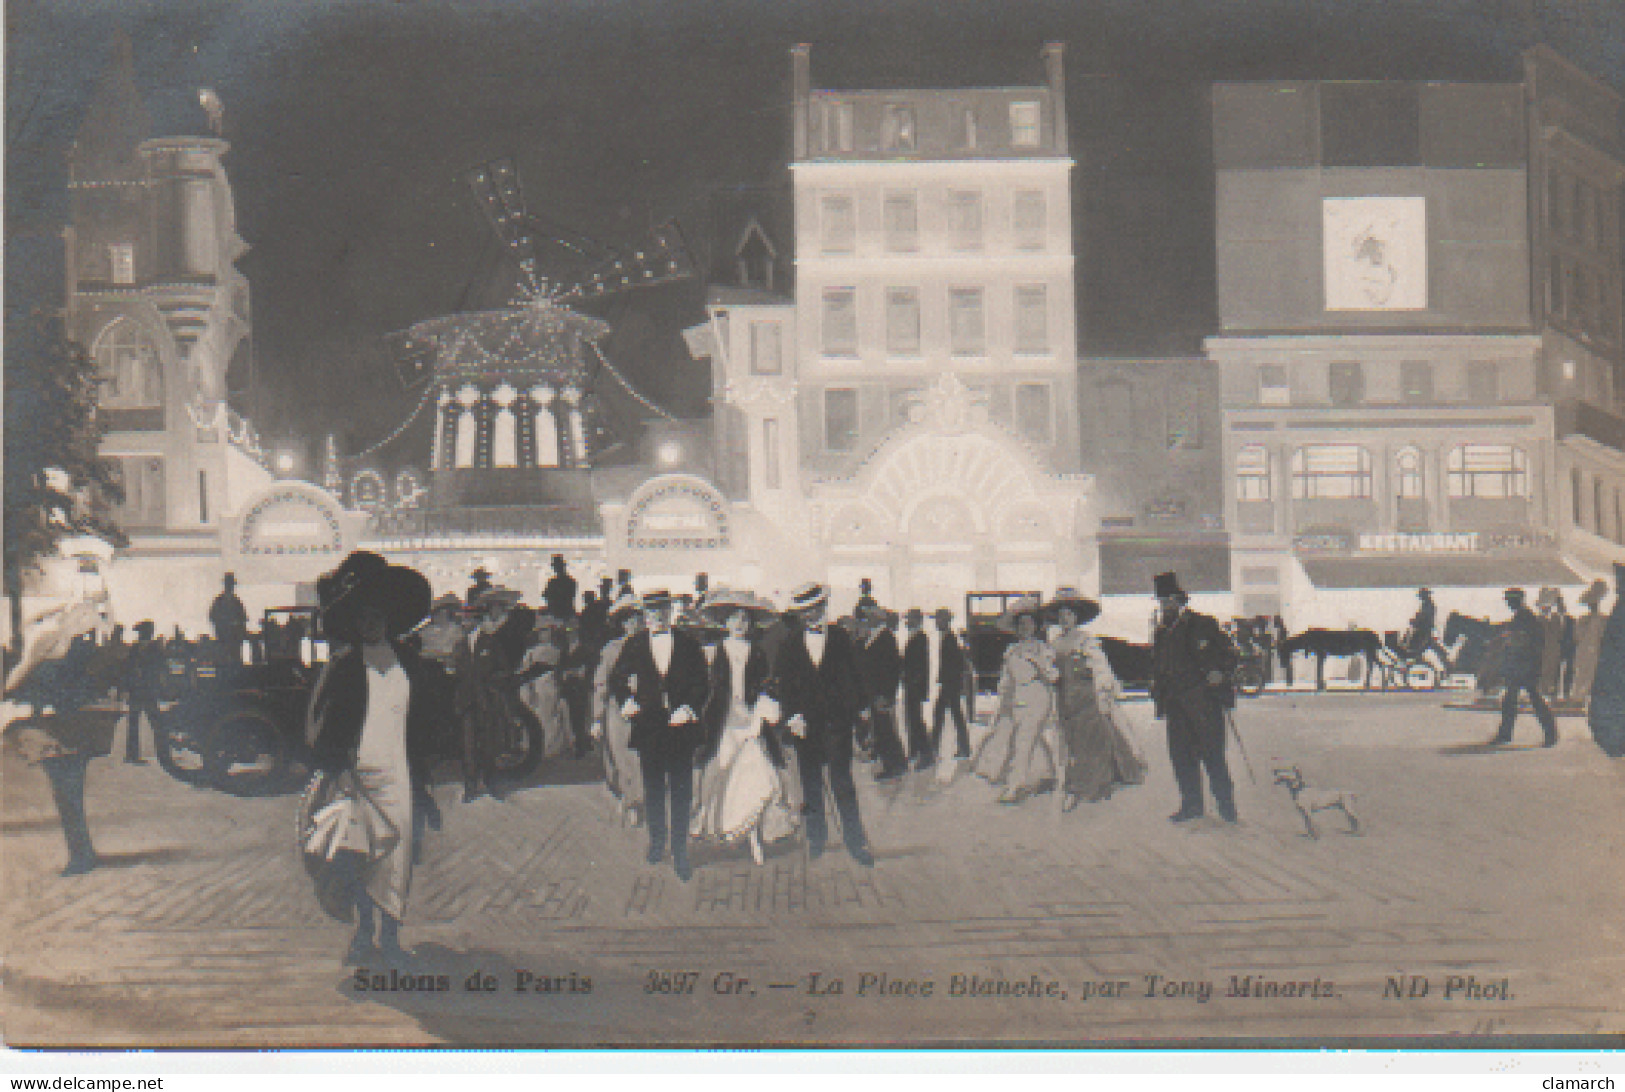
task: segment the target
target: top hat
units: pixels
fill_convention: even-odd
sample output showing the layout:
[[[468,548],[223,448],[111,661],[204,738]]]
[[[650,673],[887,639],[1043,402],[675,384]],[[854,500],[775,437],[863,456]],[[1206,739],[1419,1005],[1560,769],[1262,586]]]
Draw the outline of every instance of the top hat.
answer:
[[[1518,587],[1510,587],[1504,593],[1504,598],[1509,602],[1521,605],[1525,600],[1525,593],[1523,589]]]
[[[945,618],[951,622],[954,616],[953,609],[946,607],[939,607],[932,612],[932,616],[934,620],[940,620]]]
[[[469,576],[473,579],[483,579],[491,577],[493,574],[482,565],[476,568]]]
[[[1431,599],[1432,595],[1431,588],[1423,587],[1417,591],[1418,598],[1425,599]]]
[[[1177,573],[1171,571],[1156,574],[1154,578],[1154,594],[1156,598],[1179,597],[1188,597],[1179,584]]]
[[[923,622],[924,614],[920,608],[912,607],[906,611],[904,616],[906,621],[910,623],[917,624]]]
[[[1068,609],[1076,616],[1078,625],[1086,625],[1101,614],[1100,604],[1094,600],[1081,595],[1076,589],[1064,586],[1057,589],[1055,595],[1043,608],[1044,616],[1050,620],[1057,620],[1060,609]]]
[[[791,593],[789,609],[794,612],[808,612],[826,607],[829,599],[830,590],[827,585],[816,582],[808,582]]]
[[[144,620],[135,624],[132,631],[139,637],[147,638],[153,636],[155,629],[155,625],[153,621],[149,620]]]

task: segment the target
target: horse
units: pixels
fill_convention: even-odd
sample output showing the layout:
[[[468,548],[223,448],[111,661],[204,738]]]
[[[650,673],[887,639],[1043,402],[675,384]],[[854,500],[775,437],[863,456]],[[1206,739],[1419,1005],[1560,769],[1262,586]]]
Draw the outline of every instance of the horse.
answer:
[[[1454,611],[1449,614],[1443,634],[1442,642],[1447,648],[1456,649],[1457,642],[1461,641],[1461,647],[1453,653],[1451,668],[1455,673],[1473,673],[1476,677],[1476,688],[1481,693],[1487,693],[1500,683],[1504,631],[1502,626],[1484,619],[1462,615]]]
[[[1369,630],[1353,628],[1345,630],[1310,629],[1287,639],[1280,647],[1288,656],[1303,653],[1314,655],[1316,659],[1316,690],[1325,690],[1324,666],[1327,656],[1362,656],[1365,664],[1364,678],[1366,688],[1370,687],[1373,671],[1377,664],[1382,641],[1378,634]]]

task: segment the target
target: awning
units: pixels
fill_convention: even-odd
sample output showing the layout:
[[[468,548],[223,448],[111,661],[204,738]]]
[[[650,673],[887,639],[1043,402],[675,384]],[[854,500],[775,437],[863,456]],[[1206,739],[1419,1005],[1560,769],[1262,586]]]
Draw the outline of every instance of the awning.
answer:
[[[1515,558],[1440,556],[1422,558],[1413,556],[1394,558],[1338,558],[1300,559],[1310,580],[1317,588],[1338,589],[1441,587],[1581,586],[1587,583],[1559,558]]]

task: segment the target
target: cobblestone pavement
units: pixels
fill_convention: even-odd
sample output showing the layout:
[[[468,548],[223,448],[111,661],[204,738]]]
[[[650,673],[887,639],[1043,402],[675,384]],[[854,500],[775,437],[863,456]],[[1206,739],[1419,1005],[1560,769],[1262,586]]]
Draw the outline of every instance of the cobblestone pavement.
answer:
[[[1444,710],[1444,695],[1271,694],[1238,711],[1258,782],[1251,783],[1232,749],[1243,823],[1167,824],[1176,799],[1159,730],[1145,704],[1129,707],[1152,762],[1148,783],[1061,816],[1048,796],[1005,808],[979,779],[916,774],[889,786],[859,776],[877,867],[859,868],[839,848],[812,862],[798,840],[781,843],[759,869],[741,849],[698,849],[691,883],[643,862],[641,832],[623,829],[601,784],[549,784],[464,806],[450,784],[439,788],[446,828],[426,843],[405,931],[416,975],[445,975],[446,991],[361,991],[339,960],[348,932],[317,909],[292,846],[294,797],[235,798],[178,784],[155,767],[96,760],[88,778],[92,829],[109,866],[81,878],[58,878],[63,845],[43,776],[8,758],[3,777],[5,1036],[13,1045],[576,1044],[615,1042],[1117,1042],[1201,1038],[1617,1033],[1625,1030],[1625,765],[1603,758],[1578,719],[1563,719],[1560,746],[1540,750],[1530,723],[1515,747],[1489,752],[1490,717]],[[1321,839],[1308,839],[1285,791],[1269,783],[1276,757],[1301,766],[1313,785],[1356,792],[1364,830],[1352,836],[1323,814]],[[1265,996],[1229,996],[1233,984],[1300,983]],[[964,989],[973,977],[1021,991],[991,998]]]

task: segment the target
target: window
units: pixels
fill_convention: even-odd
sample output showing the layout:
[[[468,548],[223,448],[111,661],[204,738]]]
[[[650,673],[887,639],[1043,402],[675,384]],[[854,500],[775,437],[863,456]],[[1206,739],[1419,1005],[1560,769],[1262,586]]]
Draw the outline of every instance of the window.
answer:
[[[1574,526],[1579,527],[1583,525],[1582,501],[1582,489],[1583,481],[1581,471],[1577,468],[1571,468],[1571,518]]]
[[[1047,328],[1047,290],[1045,285],[1019,286],[1015,289],[1015,352],[1041,355],[1049,351]]]
[[[1432,364],[1426,361],[1402,361],[1401,366],[1401,393],[1403,401],[1409,403],[1430,403],[1434,401],[1434,376]]]
[[[1421,452],[1416,447],[1405,447],[1400,449],[1395,458],[1395,496],[1401,500],[1419,500],[1425,498],[1425,486],[1423,472],[1423,458]]]
[[[887,303],[887,315],[886,330],[888,353],[899,355],[918,355],[921,347],[920,301],[918,289],[913,288],[889,288],[886,293]]]
[[[1193,383],[1175,383],[1166,389],[1165,438],[1166,447],[1170,450],[1200,450],[1203,443],[1201,423],[1201,391],[1199,386]]]
[[[975,150],[978,146],[978,120],[975,108],[967,106],[962,108],[960,115],[960,128],[959,132],[960,148],[964,150]]]
[[[165,508],[165,489],[163,460],[154,456],[117,459],[117,470],[124,489],[124,499],[118,510],[120,522],[126,526],[147,526],[160,525],[164,522]]]
[[[838,152],[851,152],[854,148],[853,134],[854,130],[854,115],[853,104],[847,101],[825,100],[822,113],[824,145],[825,151]]]
[[[1454,447],[1448,456],[1447,477],[1449,496],[1453,498],[1498,498],[1527,497],[1529,485],[1526,455],[1522,449],[1511,445],[1491,444],[1468,444]]]
[[[758,375],[777,375],[782,373],[781,333],[779,324],[774,322],[756,321],[750,324],[751,344],[751,373]]]
[[[1282,365],[1261,365],[1258,370],[1259,392],[1258,400],[1261,405],[1291,405],[1291,392],[1287,368]]]
[[[209,500],[207,471],[199,469],[198,474],[199,504],[199,523],[209,523]]]
[[[882,149],[886,151],[914,151],[916,147],[915,113],[912,106],[900,104],[887,104],[884,108],[882,120]]]
[[[1011,135],[1011,143],[1013,147],[1037,147],[1040,143],[1040,104],[1035,101],[1016,101],[1009,104],[1009,115]]]
[[[1237,499],[1241,501],[1268,501],[1272,499],[1270,467],[1268,451],[1263,445],[1243,445],[1237,450],[1236,467]]]
[[[765,488],[778,489],[780,485],[779,422],[774,418],[765,418],[762,422],[763,468]]]
[[[136,323],[127,319],[118,319],[105,328],[94,344],[92,353],[102,385],[100,404],[107,408],[154,408],[162,405],[163,397],[162,365],[155,348]]]
[[[833,194],[822,197],[822,249],[828,253],[849,253],[855,249],[856,224],[853,200],[849,194]]]
[[[830,388],[825,391],[824,403],[826,448],[831,451],[851,451],[856,448],[858,436],[858,391],[851,388]]]
[[[1046,383],[1018,383],[1015,387],[1015,421],[1018,433],[1029,442],[1040,445],[1050,445],[1053,441],[1053,425],[1051,411],[1050,385]]]
[[[1046,228],[1046,197],[1042,190],[1018,190],[1012,196],[1012,233],[1016,248],[1026,250],[1040,250],[1044,248]]]
[[[1335,405],[1344,406],[1358,405],[1364,398],[1364,378],[1362,365],[1358,362],[1334,362],[1329,365],[1329,390],[1331,402]]]
[[[857,354],[858,345],[856,303],[856,291],[851,288],[826,288],[823,293],[823,350],[826,355],[852,356]]]
[[[1368,499],[1372,496],[1373,476],[1371,456],[1365,448],[1355,445],[1317,445],[1300,448],[1292,455],[1292,494],[1294,499],[1322,499],[1353,500]]]
[[[1105,382],[1097,387],[1101,443],[1104,451],[1111,453],[1129,452],[1133,446],[1134,425],[1133,420],[1134,409],[1132,388],[1125,382]]]
[[[885,244],[887,251],[900,252],[911,252],[919,249],[917,195],[912,191],[895,191],[885,194],[883,206]]]
[[[1500,369],[1498,363],[1493,361],[1470,361],[1467,367],[1468,402],[1479,405],[1493,405],[1500,400],[1499,381]]]
[[[126,244],[109,245],[111,276],[112,283],[119,285],[133,285],[135,281],[134,260],[134,247]]]
[[[983,355],[986,350],[983,292],[982,288],[956,288],[949,291],[950,316],[950,347],[952,355],[961,356]]]
[[[947,195],[947,222],[950,247],[956,250],[979,250],[982,246],[982,195],[975,191],[949,191]]]

